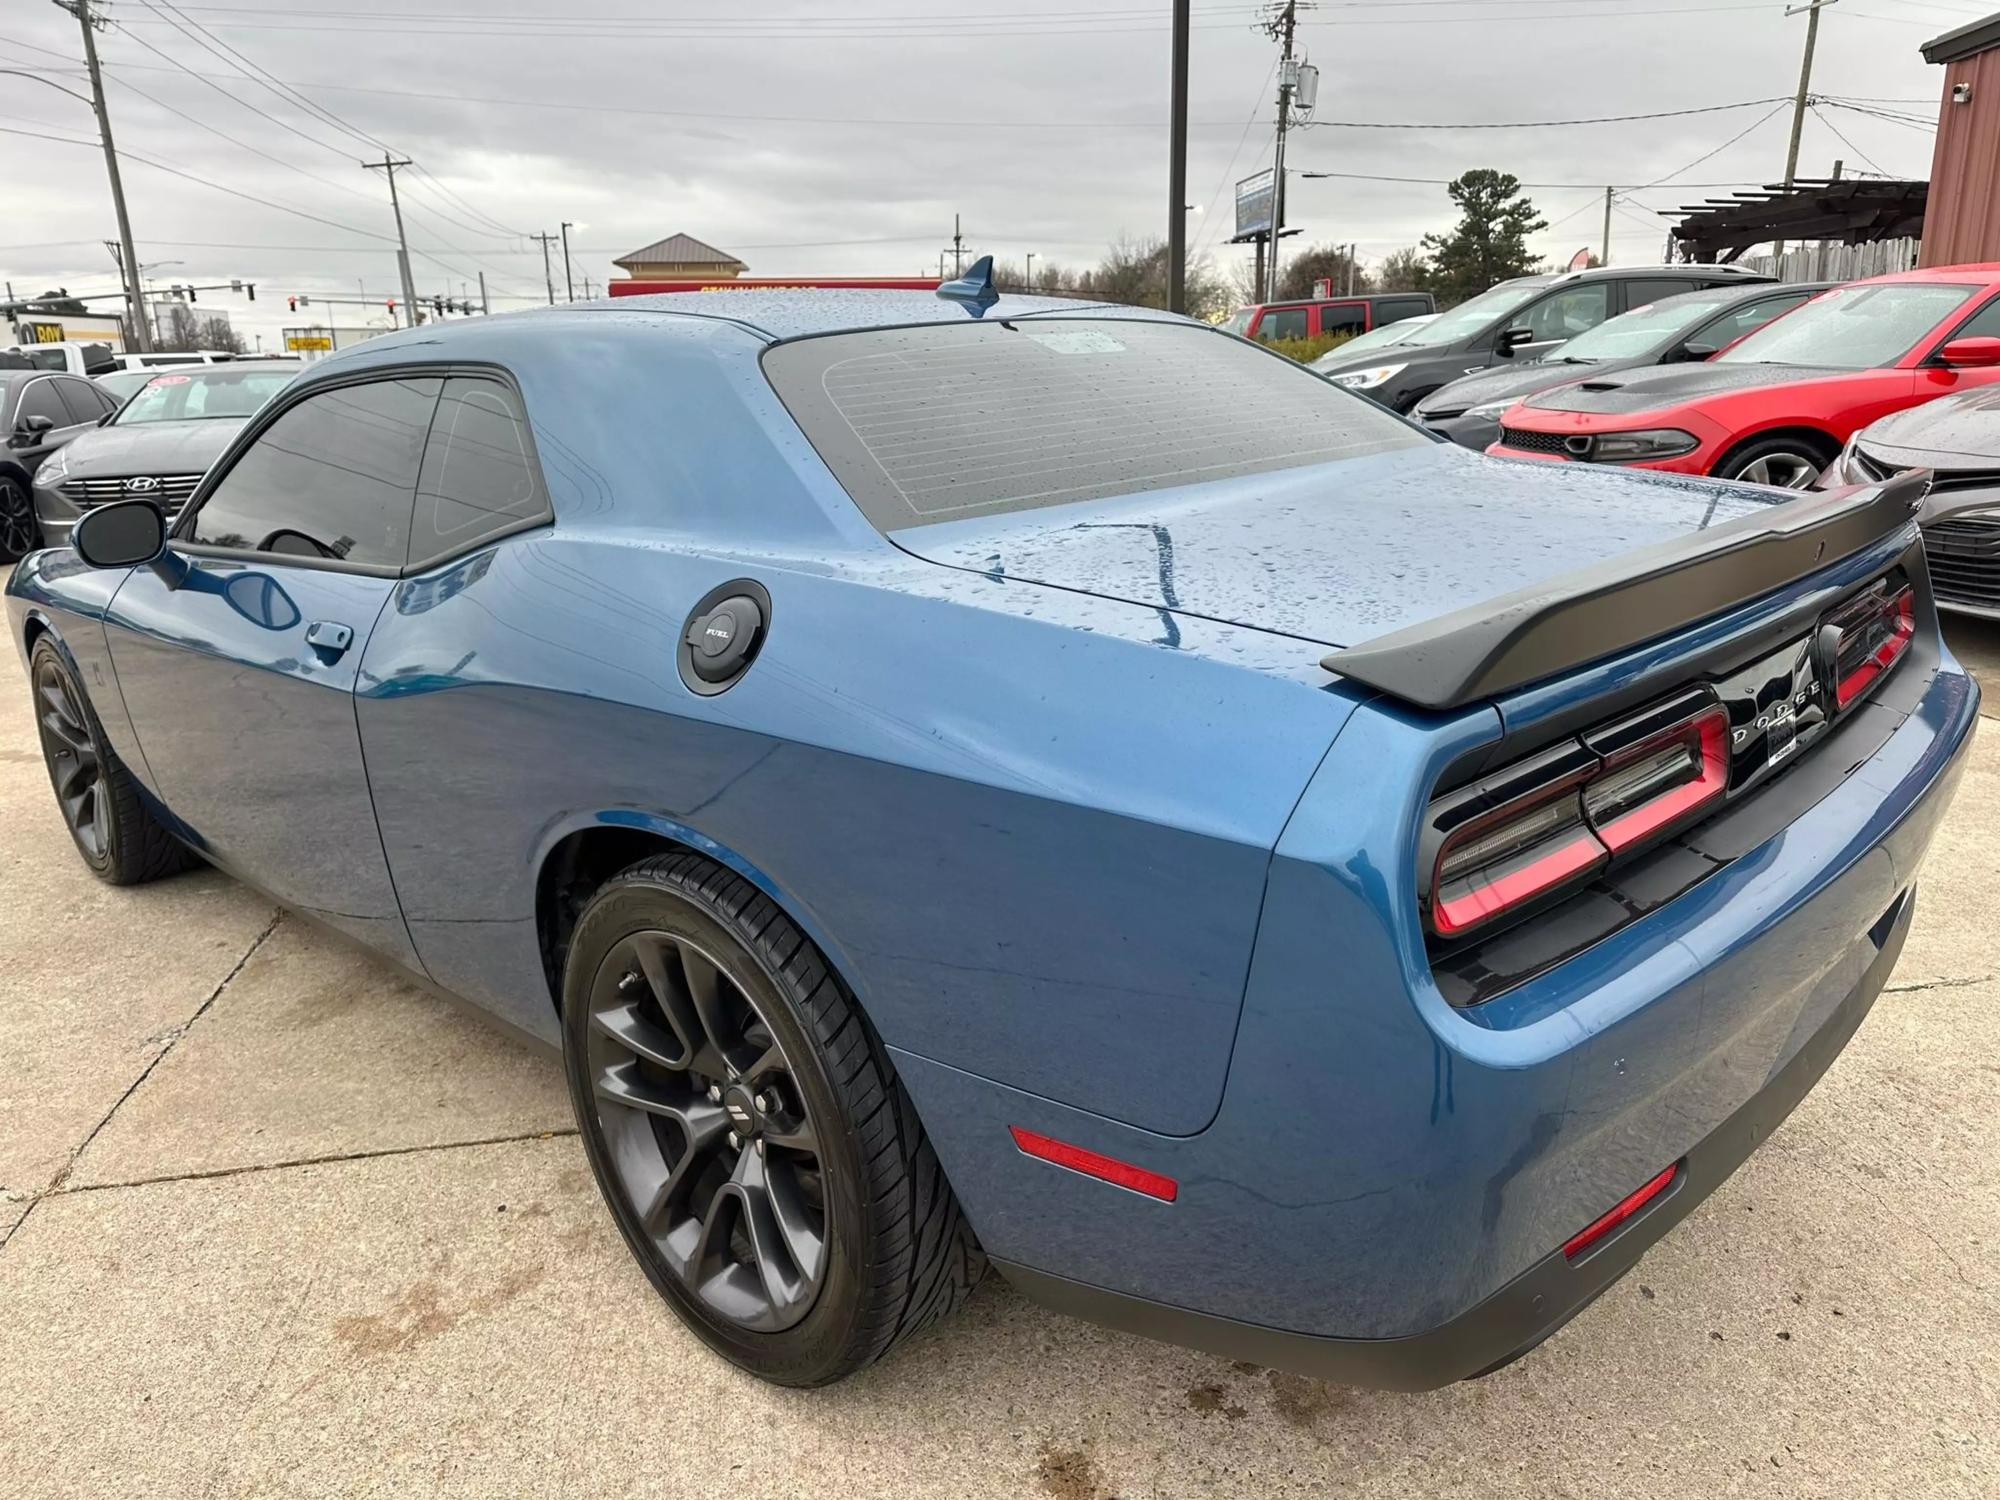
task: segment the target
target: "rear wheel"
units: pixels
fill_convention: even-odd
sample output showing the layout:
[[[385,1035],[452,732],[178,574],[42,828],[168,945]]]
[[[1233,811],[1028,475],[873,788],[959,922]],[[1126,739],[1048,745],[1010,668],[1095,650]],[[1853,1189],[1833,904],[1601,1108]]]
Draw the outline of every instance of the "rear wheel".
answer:
[[[41,744],[57,802],[80,855],[95,874],[111,884],[137,884],[188,869],[195,859],[154,817],[134,779],[107,745],[101,726],[66,656],[46,635],[36,643],[30,658],[30,677]]]
[[[38,528],[29,491],[19,480],[11,476],[0,476],[0,562],[14,561],[38,546]]]
[[[1758,440],[1745,444],[1725,455],[1713,471],[1714,477],[1800,490],[1809,488],[1837,454],[1825,440],[1801,434],[1788,434]]]
[[[737,875],[690,853],[647,860],[610,881],[585,908],[571,940],[564,981],[564,1050],[571,1093],[591,1167],[621,1230],[652,1283],[700,1338],[751,1373],[785,1385],[823,1385],[856,1370],[963,1301],[985,1264],[884,1050],[812,944],[768,898]]]

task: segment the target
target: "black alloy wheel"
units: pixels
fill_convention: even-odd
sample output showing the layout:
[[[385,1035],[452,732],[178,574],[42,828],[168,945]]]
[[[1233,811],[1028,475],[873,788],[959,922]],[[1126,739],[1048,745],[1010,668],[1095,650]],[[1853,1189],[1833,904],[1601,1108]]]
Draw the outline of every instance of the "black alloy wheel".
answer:
[[[760,1377],[789,1386],[823,1386],[856,1370],[960,1305],[986,1266],[886,1050],[818,949],[768,896],[736,874],[694,853],[675,851],[632,866],[590,894],[568,939],[562,995],[565,1069],[587,1159],[620,1231],[654,1288],[710,1347]]]
[[[32,686],[44,756],[63,817],[81,853],[94,870],[109,864],[111,836],[104,759],[80,696],[60,658],[52,651],[36,653]]]
[[[114,885],[137,884],[180,872],[197,863],[196,857],[156,818],[138,784],[112,751],[69,658],[49,635],[36,640],[29,660],[30,687],[44,759],[62,816],[81,857],[96,876]]]
[[[21,482],[10,476],[0,476],[0,562],[13,561],[34,550],[39,543],[39,530],[30,493]]]
[[[750,1331],[773,1332],[794,1326],[811,1308],[826,1267],[826,1206],[818,1137],[790,1060],[749,993],[720,960],[685,935],[652,929],[626,935],[606,954],[592,983],[587,1068],[618,1183],[662,1257],[691,1294],[718,1315]]]

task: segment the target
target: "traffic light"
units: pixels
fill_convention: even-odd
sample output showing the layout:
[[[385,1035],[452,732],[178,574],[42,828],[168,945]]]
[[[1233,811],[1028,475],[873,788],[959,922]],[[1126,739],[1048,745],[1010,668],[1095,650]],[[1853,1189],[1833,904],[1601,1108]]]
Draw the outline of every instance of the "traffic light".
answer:
[[[295,296],[288,296],[288,310],[296,313],[298,305],[298,298]]]
[[[197,289],[194,285],[189,285],[186,289],[187,300],[190,304],[194,304],[198,300],[196,295]]]
[[[254,282],[247,285],[247,299],[251,301],[256,300],[256,292]]]

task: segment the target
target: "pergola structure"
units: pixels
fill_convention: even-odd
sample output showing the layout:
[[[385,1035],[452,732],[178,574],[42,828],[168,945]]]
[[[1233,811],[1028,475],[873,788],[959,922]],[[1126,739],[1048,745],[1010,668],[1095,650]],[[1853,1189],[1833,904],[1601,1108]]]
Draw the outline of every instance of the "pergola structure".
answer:
[[[1730,263],[1755,246],[1777,241],[1830,242],[1851,245],[1922,235],[1929,186],[1928,182],[1863,178],[1799,179],[1790,187],[1773,183],[1756,192],[1741,192],[1681,208],[1684,216],[1670,231],[1683,259],[1704,263]]]

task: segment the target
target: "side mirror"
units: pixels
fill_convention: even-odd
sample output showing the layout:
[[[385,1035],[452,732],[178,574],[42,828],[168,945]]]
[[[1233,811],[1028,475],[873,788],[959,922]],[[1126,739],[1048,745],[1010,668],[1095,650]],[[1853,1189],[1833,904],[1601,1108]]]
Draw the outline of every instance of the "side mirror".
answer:
[[[1498,336],[1495,346],[1496,354],[1504,358],[1511,358],[1517,349],[1535,342],[1536,336],[1532,329],[1525,327],[1514,327],[1505,330]]]
[[[163,513],[152,501],[132,500],[112,503],[89,510],[73,527],[70,542],[85,563],[97,568],[129,567],[154,561],[164,551],[167,528]]]
[[[31,446],[55,427],[54,421],[46,415],[35,414],[25,417],[18,423],[12,440],[16,446]]]
[[[1719,346],[1707,343],[1689,342],[1680,346],[1676,359],[1693,362],[1707,361],[1719,351]]]
[[[1939,363],[1952,368],[1988,368],[2000,366],[2000,337],[1975,336],[1955,339],[1945,344],[1935,356]]]

